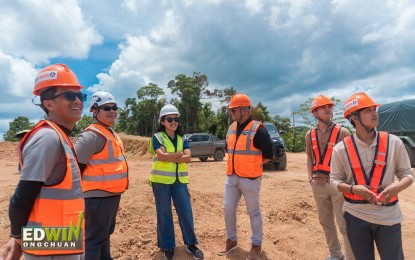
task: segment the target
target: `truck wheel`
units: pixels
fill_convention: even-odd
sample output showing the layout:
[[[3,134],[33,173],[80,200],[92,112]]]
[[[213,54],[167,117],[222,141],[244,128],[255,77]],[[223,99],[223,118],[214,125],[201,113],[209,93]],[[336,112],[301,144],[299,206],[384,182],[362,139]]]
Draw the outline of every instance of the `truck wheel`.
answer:
[[[415,152],[414,148],[412,148],[409,144],[405,143],[405,147],[408,154],[411,166],[412,167],[414,167],[415,165]]]
[[[222,161],[225,155],[223,151],[221,150],[216,150],[213,157],[215,161]]]
[[[287,158],[286,153],[285,153],[283,158],[281,162],[277,162],[275,163],[274,164],[275,169],[280,170],[285,170],[287,165]]]
[[[203,162],[207,161],[208,159],[208,157],[199,157],[199,160]]]

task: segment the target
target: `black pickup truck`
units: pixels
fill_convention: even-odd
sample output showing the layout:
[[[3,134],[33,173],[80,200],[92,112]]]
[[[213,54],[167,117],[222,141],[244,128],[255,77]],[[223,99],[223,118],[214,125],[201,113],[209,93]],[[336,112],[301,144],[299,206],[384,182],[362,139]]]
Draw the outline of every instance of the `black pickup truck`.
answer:
[[[225,140],[219,140],[216,136],[212,134],[200,133],[195,133],[193,134],[186,134],[185,137],[188,141],[190,148],[192,157],[198,157],[202,161],[207,161],[209,157],[213,157],[214,161],[222,161],[225,155],[226,151],[226,147]]]
[[[285,132],[280,132],[273,123],[269,122],[263,122],[264,126],[267,128],[271,138],[273,142],[273,158],[270,162],[274,165],[275,169],[280,170],[285,170],[287,165],[287,158],[285,144],[284,140],[280,135],[280,133],[284,133]]]

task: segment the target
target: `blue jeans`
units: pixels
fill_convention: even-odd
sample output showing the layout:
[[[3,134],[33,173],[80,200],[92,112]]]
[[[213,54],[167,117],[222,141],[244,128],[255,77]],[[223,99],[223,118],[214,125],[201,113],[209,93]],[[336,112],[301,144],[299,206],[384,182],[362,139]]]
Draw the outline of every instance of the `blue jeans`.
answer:
[[[194,230],[194,225],[189,190],[188,192],[187,184],[182,184],[177,181],[173,184],[168,184],[152,183],[153,191],[156,203],[157,219],[158,243],[158,247],[164,250],[176,247],[172,212],[171,200],[173,199],[173,203],[177,214],[185,245],[198,244]]]

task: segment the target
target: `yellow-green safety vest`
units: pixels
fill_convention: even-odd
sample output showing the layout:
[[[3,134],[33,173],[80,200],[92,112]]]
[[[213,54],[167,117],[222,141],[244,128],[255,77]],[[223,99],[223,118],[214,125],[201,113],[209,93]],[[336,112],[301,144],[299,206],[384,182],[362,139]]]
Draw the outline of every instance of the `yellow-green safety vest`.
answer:
[[[150,178],[150,183],[173,184],[176,180],[176,174],[177,172],[177,177],[180,183],[185,184],[189,184],[187,167],[186,163],[179,163],[159,161],[156,155],[153,160],[151,173]],[[162,146],[164,146],[167,152],[167,153],[182,152],[183,150],[183,140],[181,136],[177,134],[177,152],[174,146],[167,134],[163,132],[158,132],[154,134],[154,135]],[[155,154],[151,138],[149,146],[150,153]]]

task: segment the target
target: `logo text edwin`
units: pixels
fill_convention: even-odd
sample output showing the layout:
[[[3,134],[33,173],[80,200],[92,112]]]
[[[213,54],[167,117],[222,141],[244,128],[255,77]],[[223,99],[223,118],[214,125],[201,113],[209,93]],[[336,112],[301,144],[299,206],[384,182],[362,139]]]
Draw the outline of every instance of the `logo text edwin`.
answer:
[[[28,226],[22,227],[22,250],[67,250],[82,249],[83,244],[82,241],[82,223],[84,216],[84,212],[81,212],[78,217],[78,222],[76,226],[71,222],[69,227],[38,227]]]

